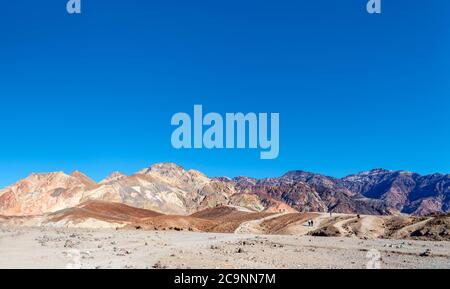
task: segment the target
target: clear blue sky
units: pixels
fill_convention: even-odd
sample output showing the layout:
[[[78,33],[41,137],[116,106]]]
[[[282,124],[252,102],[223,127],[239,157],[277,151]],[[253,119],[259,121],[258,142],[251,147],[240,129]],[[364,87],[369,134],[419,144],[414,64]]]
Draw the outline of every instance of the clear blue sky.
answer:
[[[290,1],[208,0],[147,1],[137,0],[82,1],[83,15],[68,15],[65,11],[66,0],[2,1],[0,24],[0,186],[7,185],[34,172],[61,170],[68,172],[78,169],[98,180],[114,170],[130,173],[156,162],[169,161],[200,170],[212,176],[225,175],[276,176],[294,168],[339,176],[376,167],[411,170],[423,173],[450,171],[450,80],[450,0],[408,1],[383,0],[383,15],[370,15],[365,12],[366,0],[294,0]],[[170,142],[172,114],[181,111],[191,112],[194,104],[203,104],[204,111],[227,112],[279,112],[281,121],[280,156],[275,160],[259,160],[259,151],[220,150],[173,150]]]

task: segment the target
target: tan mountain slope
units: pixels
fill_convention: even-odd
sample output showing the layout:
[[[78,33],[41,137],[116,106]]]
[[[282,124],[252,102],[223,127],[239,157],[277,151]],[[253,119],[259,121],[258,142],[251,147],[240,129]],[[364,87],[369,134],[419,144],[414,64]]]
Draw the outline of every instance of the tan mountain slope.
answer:
[[[181,167],[175,164],[158,164],[142,170],[135,174],[129,177],[122,176],[105,181],[98,187],[90,191],[85,192],[81,201],[94,200],[99,200],[123,203],[132,206],[156,211],[167,214],[187,215],[197,211],[202,208],[214,206],[218,204],[227,203],[229,199],[235,192],[233,187],[218,181],[210,179],[198,171],[192,170],[185,170]]]
[[[0,214],[7,215],[37,215],[49,212],[53,212],[70,207],[73,207],[79,204],[84,192],[94,189],[96,186],[95,182],[79,172],[75,172],[69,175],[62,172],[44,174],[33,174],[11,186],[0,191]]]
[[[236,190],[232,182],[225,182],[218,179],[211,179],[196,170],[186,170],[176,164],[168,163],[161,163],[142,170],[131,176],[127,176],[118,172],[113,173],[98,184],[79,171],[74,172],[69,175],[62,172],[43,174],[33,174],[15,184],[0,191],[0,215],[16,215],[25,216],[45,214],[68,208],[74,207],[85,202],[94,200],[126,204],[138,208],[153,210],[164,214],[183,215],[188,215],[203,209],[223,205],[230,205],[244,208],[253,211],[262,211],[271,206],[267,203],[263,204],[262,199],[256,195],[241,193]],[[281,207],[287,205],[277,204]]]

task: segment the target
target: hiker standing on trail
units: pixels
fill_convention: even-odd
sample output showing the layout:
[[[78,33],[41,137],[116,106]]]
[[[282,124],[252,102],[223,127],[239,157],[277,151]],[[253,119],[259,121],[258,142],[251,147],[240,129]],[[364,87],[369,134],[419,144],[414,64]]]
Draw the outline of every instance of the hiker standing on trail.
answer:
[[[315,226],[314,225],[314,221],[312,219],[311,221],[311,227]]]

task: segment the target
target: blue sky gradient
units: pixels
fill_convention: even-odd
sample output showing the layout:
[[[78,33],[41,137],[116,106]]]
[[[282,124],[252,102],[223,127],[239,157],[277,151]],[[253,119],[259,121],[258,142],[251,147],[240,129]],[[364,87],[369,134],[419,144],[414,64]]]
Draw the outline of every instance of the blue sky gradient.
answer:
[[[434,172],[449,173],[450,169],[450,80],[450,0],[383,1],[383,14],[370,16],[365,10],[366,0],[303,0],[281,1],[225,0],[203,1],[169,0],[165,1],[117,0],[104,1],[82,0],[82,15],[67,15],[64,0],[23,1],[3,1],[0,22],[0,97],[2,107],[0,118],[0,186],[8,185],[32,172],[81,170],[97,180],[116,170],[131,173],[156,162],[176,162],[188,168],[196,168],[212,176],[278,176],[291,169],[300,169],[338,176],[378,167],[416,171],[424,174]],[[170,142],[171,128],[170,119],[175,112],[192,112],[193,104],[202,104],[205,112],[280,112],[280,157],[275,160],[259,160],[259,150],[174,150]]]

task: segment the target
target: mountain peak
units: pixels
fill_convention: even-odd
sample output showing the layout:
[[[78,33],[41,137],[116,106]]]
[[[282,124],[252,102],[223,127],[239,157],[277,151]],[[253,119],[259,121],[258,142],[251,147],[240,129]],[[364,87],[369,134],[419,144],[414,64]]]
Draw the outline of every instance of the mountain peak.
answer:
[[[159,163],[155,164],[150,167],[153,171],[164,170],[162,171],[168,170],[172,170],[183,171],[184,169],[183,167],[175,163],[171,163],[170,162],[166,163]]]
[[[174,163],[158,163],[153,165],[148,168],[143,169],[137,173],[140,174],[149,174],[150,172],[154,172],[158,173],[162,175],[172,175],[175,173],[179,174],[185,172],[184,168]]]
[[[286,177],[291,177],[311,175],[315,175],[314,173],[306,172],[308,171],[298,170],[292,170],[287,172],[281,177],[288,178]]]
[[[382,168],[375,168],[369,171],[369,173],[373,174],[377,174],[388,173],[393,172],[393,170],[389,170]]]
[[[86,175],[80,171],[78,170],[73,171],[71,174],[70,172],[70,176],[78,178],[78,177],[87,178],[87,175]]]
[[[342,178],[342,180],[354,180],[358,178],[370,176],[381,175],[394,172],[396,171],[380,168],[376,168],[370,170],[364,171],[357,173],[351,174]]]
[[[73,177],[77,179],[82,183],[89,187],[92,187],[96,185],[96,182],[86,175],[80,171],[76,170],[77,171],[73,171],[69,176]]]
[[[46,177],[58,175],[64,175],[66,174],[62,171],[57,171],[53,172],[33,172],[27,177]]]
[[[118,171],[115,171],[110,174],[104,179],[99,183],[101,184],[105,184],[119,180],[123,179],[128,177],[128,176]]]

